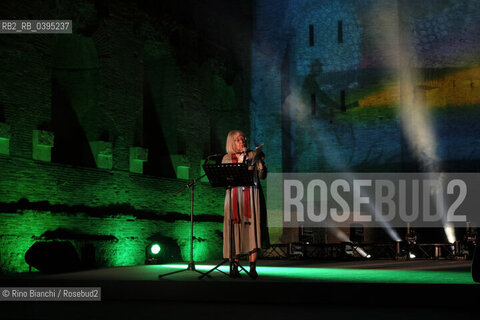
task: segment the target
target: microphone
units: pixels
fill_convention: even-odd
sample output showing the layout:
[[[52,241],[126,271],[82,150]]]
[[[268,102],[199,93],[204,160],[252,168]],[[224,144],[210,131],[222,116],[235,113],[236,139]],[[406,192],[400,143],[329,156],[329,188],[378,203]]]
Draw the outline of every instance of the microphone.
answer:
[[[250,159],[247,158],[248,152],[247,154],[247,149],[245,146],[243,149],[244,158],[243,156],[243,163],[247,163],[245,162]]]
[[[209,160],[210,158],[224,156],[222,155],[224,154],[221,153],[217,154],[210,155],[206,158]]]

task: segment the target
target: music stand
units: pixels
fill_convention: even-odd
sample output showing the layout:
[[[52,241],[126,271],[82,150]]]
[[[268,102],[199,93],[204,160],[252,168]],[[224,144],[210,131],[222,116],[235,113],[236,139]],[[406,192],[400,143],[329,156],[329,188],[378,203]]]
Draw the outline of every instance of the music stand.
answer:
[[[254,186],[254,170],[249,170],[247,165],[243,163],[221,163],[223,164],[207,165],[206,163],[203,167],[212,187],[224,187],[230,190],[230,195],[232,195],[231,188],[239,186]],[[231,277],[233,266],[234,252],[232,212],[232,199],[229,201],[230,205],[230,258],[225,259],[216,266],[199,277],[201,280],[204,276],[208,276],[213,270],[217,270]],[[219,269],[219,267],[230,260],[230,274],[227,274]],[[248,275],[253,278],[241,264],[237,265]],[[244,256],[245,255],[239,255],[239,257]]]

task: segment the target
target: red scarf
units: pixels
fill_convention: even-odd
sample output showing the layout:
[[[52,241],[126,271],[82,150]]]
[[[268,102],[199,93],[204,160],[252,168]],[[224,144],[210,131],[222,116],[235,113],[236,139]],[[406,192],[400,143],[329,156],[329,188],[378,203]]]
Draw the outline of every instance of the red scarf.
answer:
[[[244,213],[245,217],[249,219],[251,218],[250,197],[250,188],[248,187],[244,187]],[[237,187],[233,187],[232,189],[233,195],[232,194],[233,199],[233,203],[232,218],[233,223],[238,223],[239,221],[238,208]],[[232,156],[231,157],[232,163],[238,163],[238,159],[235,153],[230,155]]]

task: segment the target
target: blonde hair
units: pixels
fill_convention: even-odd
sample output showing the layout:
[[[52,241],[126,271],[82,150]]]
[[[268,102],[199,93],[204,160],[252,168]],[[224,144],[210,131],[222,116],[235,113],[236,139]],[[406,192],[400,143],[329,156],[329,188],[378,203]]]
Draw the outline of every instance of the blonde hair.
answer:
[[[229,154],[236,153],[235,148],[235,141],[234,139],[237,134],[239,134],[245,137],[245,134],[240,130],[232,130],[228,133],[226,143],[226,152]]]

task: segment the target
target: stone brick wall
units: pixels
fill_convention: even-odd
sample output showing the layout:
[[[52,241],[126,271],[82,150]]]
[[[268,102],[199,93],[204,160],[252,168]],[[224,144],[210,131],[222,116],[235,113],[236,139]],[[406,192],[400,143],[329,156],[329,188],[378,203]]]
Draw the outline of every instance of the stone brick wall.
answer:
[[[118,239],[117,243],[97,242],[98,264],[102,266],[134,265],[143,263],[144,251],[150,236],[160,234],[175,239],[182,250],[182,258],[189,260],[189,248],[188,244],[190,227],[190,193],[188,188],[179,194],[174,193],[184,185],[185,181],[170,179],[164,179],[115,170],[104,170],[38,162],[26,159],[0,156],[0,164],[2,169],[0,202],[0,240],[2,244],[1,263],[3,271],[25,271],[27,267],[26,263],[21,261],[25,252],[34,242],[35,237],[39,238],[43,233],[61,228],[90,235],[112,235]],[[217,258],[222,254],[218,250],[221,239],[224,191],[217,188],[212,188],[206,183],[199,183],[195,190],[195,236],[204,239],[203,249],[195,254],[201,260]],[[81,239],[73,242],[80,248],[88,239]],[[106,252],[106,256],[100,255],[98,250]],[[112,253],[107,248],[116,248]]]
[[[396,108],[400,102],[399,64],[401,55],[408,55],[406,68],[410,68],[415,82],[407,84],[415,87],[415,92],[429,107],[444,106],[448,109],[429,110],[434,132],[438,132],[436,144],[444,162],[464,160],[468,162],[478,156],[476,140],[477,135],[463,135],[454,129],[464,125],[469,128],[477,128],[476,115],[460,121],[462,111],[457,106],[478,106],[477,74],[478,64],[473,57],[478,55],[478,17],[480,6],[468,1],[453,2],[447,1],[336,1],[325,2],[311,1],[288,1],[274,2],[266,0],[257,3],[253,53],[252,114],[252,127],[257,132],[277,132],[277,140],[269,141],[273,152],[274,170],[282,171],[389,170],[402,170],[402,162],[413,160],[407,140],[402,137],[401,119]],[[460,149],[453,147],[455,138],[470,147]],[[338,21],[342,21],[343,41],[338,41]],[[310,25],[314,31],[314,45],[309,45]],[[311,98],[315,94],[315,114],[312,114]],[[345,95],[344,107],[347,112],[342,112],[341,92]],[[445,152],[453,148],[461,153]],[[458,115],[447,120],[446,114]],[[470,108],[469,115],[478,113]]]
[[[323,72],[328,72],[343,71],[358,68],[361,57],[361,44],[360,39],[363,29],[356,14],[356,9],[353,1],[332,1],[326,2],[310,1],[292,2],[289,3],[289,7],[285,22],[289,22],[288,28],[292,29],[292,38],[291,43],[293,51],[292,59],[295,61],[295,69],[297,77],[306,77],[311,71],[312,58],[319,59],[323,65]],[[338,21],[342,22],[343,40],[340,44],[338,41]],[[309,44],[310,34],[310,25],[313,25],[313,45]]]
[[[4,272],[27,271],[27,266],[23,259],[24,252],[46,232],[61,229],[88,236],[73,241],[79,253],[92,236],[114,236],[118,241],[94,241],[97,266],[133,265],[144,263],[144,248],[153,236],[160,235],[174,239],[180,247],[183,260],[189,260],[189,229],[190,195],[188,189],[179,194],[173,194],[188,181],[176,179],[175,168],[179,165],[189,167],[189,179],[196,178],[201,174],[200,164],[206,155],[223,151],[227,130],[239,128],[249,132],[249,106],[251,14],[250,2],[226,3],[219,1],[216,11],[204,3],[184,1],[183,5],[175,1],[161,3],[137,1],[104,2],[76,1],[46,1],[35,3],[27,1],[5,1],[0,4],[0,11],[5,19],[51,19],[54,11],[57,18],[73,19],[73,35],[9,35],[0,37],[2,65],[0,72],[0,119],[3,128],[0,161],[0,270]],[[195,198],[197,260],[220,258],[224,190],[213,189],[204,182],[196,187]],[[46,161],[32,160],[33,130],[41,130],[54,137],[52,152],[39,158]],[[131,147],[143,147],[149,153],[143,175],[129,172],[130,151]],[[105,169],[97,169],[98,160],[91,146],[107,146],[100,151],[110,157]]]
[[[260,143],[265,143],[264,151],[266,155],[268,169],[273,172],[282,172],[282,150],[286,146],[284,133],[282,127],[282,106],[284,98],[282,91],[282,63],[287,45],[283,40],[285,33],[283,23],[288,7],[288,1],[276,1],[274,6],[270,1],[260,1],[256,3],[253,34],[252,53],[252,73],[251,92],[252,98],[250,105],[251,136],[257,146]]]
[[[423,114],[422,122],[432,126],[416,124],[416,132],[431,133],[434,140],[420,146],[426,149],[435,149],[431,154],[441,170],[456,171],[477,171],[480,152],[478,118],[480,114],[477,83],[479,44],[479,4],[471,1],[425,1],[403,0],[396,1],[368,0],[356,1],[265,0],[256,2],[252,55],[252,91],[251,112],[252,134],[264,141],[269,167],[273,172],[319,172],[338,171],[361,172],[398,172],[419,170],[419,160],[413,150],[418,147],[417,141],[410,141],[402,126],[412,123],[400,116],[401,88],[409,88],[408,101],[414,101],[419,112],[412,114],[413,119]],[[275,230],[274,242],[286,238],[289,230]],[[400,73],[407,70],[411,76],[409,83],[400,83]],[[341,21],[343,41],[339,41],[339,21]],[[313,27],[313,46],[309,43]]]
[[[117,214],[110,217],[92,217],[85,215],[73,215],[58,213],[53,214],[49,211],[29,210],[24,210],[11,213],[2,212],[0,227],[0,271],[5,273],[14,272],[28,272],[28,265],[25,261],[25,252],[37,241],[44,241],[41,236],[46,232],[62,229],[70,231],[83,232],[86,238],[76,237],[75,239],[63,238],[57,240],[72,242],[80,258],[85,261],[86,257],[83,252],[87,245],[93,245],[95,262],[89,267],[110,267],[139,265],[145,263],[145,248],[154,241],[149,238],[159,234],[174,239],[181,249],[181,258],[185,261],[190,261],[190,221],[165,222],[148,219],[136,219],[130,215]],[[219,234],[223,224],[215,222],[197,222],[194,227],[194,257],[195,261],[203,261],[207,259],[221,259],[222,240]],[[114,240],[100,238],[102,237],[114,237]],[[91,239],[96,236],[100,239]]]

